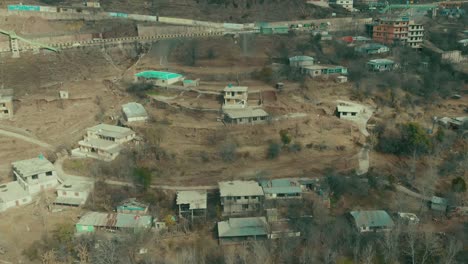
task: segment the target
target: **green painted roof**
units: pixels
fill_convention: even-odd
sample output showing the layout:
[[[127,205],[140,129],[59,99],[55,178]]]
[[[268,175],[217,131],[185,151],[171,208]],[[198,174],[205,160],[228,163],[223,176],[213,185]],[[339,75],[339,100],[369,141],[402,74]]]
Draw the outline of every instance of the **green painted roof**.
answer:
[[[368,62],[368,64],[375,65],[381,65],[390,64],[394,64],[394,61],[389,59],[373,59]]]
[[[355,219],[356,226],[360,227],[364,226],[373,227],[391,227],[395,224],[391,218],[386,211],[380,210],[374,210],[370,211],[352,211],[350,212],[351,216]]]
[[[314,58],[313,57],[300,55],[301,56],[297,56],[291,57],[290,56],[289,61],[314,61]]]
[[[180,74],[175,73],[158,71],[154,71],[150,70],[151,71],[143,71],[136,74],[135,75],[135,76],[144,78],[149,79],[161,79],[165,80],[182,77],[182,75]]]

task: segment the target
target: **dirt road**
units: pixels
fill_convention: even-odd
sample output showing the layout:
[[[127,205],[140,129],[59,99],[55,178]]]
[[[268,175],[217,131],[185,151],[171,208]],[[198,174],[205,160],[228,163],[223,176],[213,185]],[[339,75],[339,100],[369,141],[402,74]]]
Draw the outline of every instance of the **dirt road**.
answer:
[[[47,143],[34,138],[17,133],[1,129],[0,130],[0,135],[1,135],[14,138],[21,140],[26,141],[33,144],[49,149],[53,149],[55,148],[51,145]]]

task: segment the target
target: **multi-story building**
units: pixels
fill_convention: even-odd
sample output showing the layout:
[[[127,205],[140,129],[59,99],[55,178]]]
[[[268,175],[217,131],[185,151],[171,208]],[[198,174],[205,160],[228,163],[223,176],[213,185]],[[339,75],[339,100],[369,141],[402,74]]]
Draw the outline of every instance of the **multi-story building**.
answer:
[[[223,108],[226,109],[240,109],[245,108],[247,107],[248,93],[248,87],[239,86],[235,86],[229,85],[228,87],[227,85],[223,91],[224,93],[224,101]]]
[[[398,18],[387,18],[381,19],[373,23],[368,25],[368,30],[374,41],[381,43],[393,45],[407,45],[413,48],[420,48],[423,41],[424,33],[424,29],[423,25],[414,23],[415,22],[407,17],[400,17]]]
[[[240,214],[257,211],[260,209],[260,206],[263,199],[264,195],[263,191],[261,187],[257,182],[253,181],[229,181],[225,182],[219,182],[220,196],[221,200],[221,204],[223,207],[223,214],[226,215]]]
[[[422,42],[423,44],[424,30],[424,26],[420,24],[415,24],[414,21],[410,21],[409,25],[408,34],[407,45],[413,48],[421,48]]]
[[[44,158],[34,158],[32,159],[19,161],[12,163],[13,171],[15,177],[18,182],[25,190],[31,194],[35,194],[40,192],[44,190],[53,188],[57,186],[59,182],[58,181],[57,174],[54,166],[51,162]]]
[[[373,26],[372,33],[372,37],[374,41],[387,44],[405,44],[408,37],[408,33],[409,19],[405,17],[401,18],[385,18],[378,21]]]

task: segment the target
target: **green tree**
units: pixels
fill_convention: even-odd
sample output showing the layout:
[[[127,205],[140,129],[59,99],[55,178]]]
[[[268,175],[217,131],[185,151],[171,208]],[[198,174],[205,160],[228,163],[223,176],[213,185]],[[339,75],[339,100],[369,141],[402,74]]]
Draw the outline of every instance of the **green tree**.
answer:
[[[145,191],[151,186],[152,178],[151,172],[148,169],[139,167],[141,168],[135,168],[134,171],[133,176],[134,174],[134,179],[135,183],[141,186]]]
[[[268,147],[267,152],[267,158],[270,159],[276,159],[279,155],[281,151],[281,145],[275,142],[271,142]]]
[[[466,183],[464,179],[460,177],[458,177],[452,180],[452,190],[455,192],[465,192],[466,190]]]
[[[417,123],[412,122],[402,126],[401,130],[402,138],[402,143],[404,147],[403,149],[407,153],[414,153],[418,154],[423,153],[427,153],[431,149],[432,145],[429,136],[425,130]]]
[[[288,130],[284,129],[279,132],[281,140],[281,142],[285,145],[286,145],[290,144],[291,140],[292,140],[291,135],[290,135]]]

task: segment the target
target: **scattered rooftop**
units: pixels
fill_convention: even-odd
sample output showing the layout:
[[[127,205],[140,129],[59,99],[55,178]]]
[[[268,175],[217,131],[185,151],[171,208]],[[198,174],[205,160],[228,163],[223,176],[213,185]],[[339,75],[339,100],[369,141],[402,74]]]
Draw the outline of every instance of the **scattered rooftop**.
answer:
[[[55,189],[58,191],[67,191],[82,192],[89,191],[92,187],[93,186],[92,182],[85,181],[65,180],[65,181]]]
[[[182,77],[182,75],[180,74],[168,72],[158,71],[148,70],[150,71],[143,71],[136,74],[135,75],[135,76],[140,77],[147,79],[160,79],[165,80]]]
[[[234,181],[229,181],[219,182],[220,195],[221,197],[232,196],[263,196],[263,191],[259,184],[257,182],[253,181],[243,181],[238,180]]]
[[[77,224],[82,225],[100,227],[128,228],[135,228],[142,227],[144,228],[151,227],[152,223],[152,216],[141,216],[132,214],[114,213],[89,212],[80,218]]]
[[[371,227],[383,227],[381,226],[391,227],[395,224],[394,223],[393,221],[386,211],[382,210],[370,210],[368,211],[351,211],[350,213],[352,217],[353,217],[356,224],[356,226],[360,227],[364,226]]]
[[[237,86],[229,85],[224,88],[224,91],[229,92],[246,92],[248,91],[248,87],[246,86]]]
[[[388,59],[371,59],[373,60],[369,60],[368,64],[393,64],[396,63],[392,60]]]
[[[218,222],[218,236],[221,238],[231,237],[254,236],[263,236],[268,234],[268,225],[265,217],[249,217],[245,218],[231,218],[227,221]]]
[[[145,109],[141,104],[135,102],[132,102],[122,105],[122,110],[125,114],[127,118],[147,117],[148,115]]]
[[[131,129],[123,127],[105,124],[100,124],[95,126],[94,126],[87,129],[89,132],[93,132],[100,135],[108,137],[119,138],[124,138],[135,133]]]
[[[55,168],[53,164],[48,160],[44,158],[35,158],[31,159],[14,162],[12,164],[13,168],[18,172],[24,176],[29,176],[31,175],[43,173],[51,171],[55,171]]]
[[[289,61],[308,61],[312,60],[313,62],[314,58],[309,56],[305,56],[301,55],[302,56],[294,56],[289,58]]]
[[[87,147],[95,148],[97,149],[104,150],[110,153],[116,153],[120,151],[122,149],[119,145],[114,142],[106,140],[100,139],[91,138],[87,138],[87,139],[80,141],[79,140],[79,145]]]
[[[246,107],[247,108],[239,109],[223,109],[223,111],[229,118],[234,119],[241,118],[260,117],[268,116],[268,113],[266,112],[262,109],[258,108]]]
[[[5,203],[7,202],[19,200],[29,196],[30,195],[17,181],[13,181],[8,183],[0,184],[0,203]]]
[[[207,207],[207,192],[205,191],[178,191],[177,194],[176,205],[183,204],[188,204],[190,205],[189,209],[193,210],[194,209],[206,209]]]
[[[301,193],[302,191],[299,182],[289,179],[274,179],[272,180],[264,180],[260,181],[260,185],[261,185],[265,194],[275,194],[279,193],[286,194]]]
[[[120,203],[121,204],[117,206],[117,209],[128,210],[143,210],[147,209],[149,205],[145,203],[139,201],[135,198],[129,198]]]
[[[350,105],[341,104],[337,105],[337,111],[340,112],[356,112],[356,113],[361,111],[361,109],[360,107],[351,105]]]

